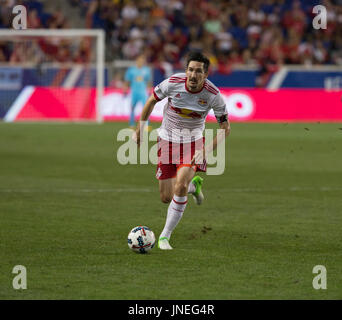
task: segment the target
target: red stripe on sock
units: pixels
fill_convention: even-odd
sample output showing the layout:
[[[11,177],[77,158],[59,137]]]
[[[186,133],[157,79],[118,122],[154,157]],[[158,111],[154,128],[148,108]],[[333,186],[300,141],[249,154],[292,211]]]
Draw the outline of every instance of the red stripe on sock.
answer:
[[[173,197],[173,201],[177,204],[183,205],[187,203],[187,199],[185,202],[180,202],[176,201]]]

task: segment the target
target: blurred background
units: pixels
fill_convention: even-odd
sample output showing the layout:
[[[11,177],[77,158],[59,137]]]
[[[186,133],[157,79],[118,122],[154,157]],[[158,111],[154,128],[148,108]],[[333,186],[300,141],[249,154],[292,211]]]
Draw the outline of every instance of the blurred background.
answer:
[[[342,120],[340,94],[342,83],[342,0],[231,0],[227,1],[183,0],[64,0],[60,1],[40,0],[0,0],[0,30],[12,29],[13,11],[14,5],[23,4],[27,9],[27,29],[61,30],[78,29],[103,30],[105,43],[104,58],[104,89],[99,105],[94,100],[92,89],[96,88],[99,76],[96,70],[101,54],[96,49],[96,36],[58,36],[0,37],[0,117],[4,118],[14,103],[18,109],[18,97],[27,86],[40,90],[47,87],[56,89],[48,92],[31,92],[47,99],[50,93],[62,104],[75,104],[69,89],[83,88],[72,93],[83,107],[72,115],[70,109],[63,117],[61,112],[53,113],[29,110],[20,119],[37,119],[42,118],[79,120],[96,118],[94,108],[100,108],[101,120],[127,120],[130,106],[130,98],[122,94],[125,87],[124,76],[127,68],[135,64],[135,59],[143,53],[152,73],[151,88],[175,72],[183,71],[186,54],[194,50],[203,51],[211,60],[209,78],[223,91],[234,120]],[[313,29],[312,22],[316,15],[313,11],[315,5],[324,5],[327,15],[327,29]],[[297,110],[287,115],[272,115],[270,109],[279,98],[284,102],[284,108],[290,104]],[[260,98],[255,89],[265,90],[296,89],[303,90],[272,98],[264,93]],[[313,104],[300,118],[296,117],[298,108],[302,108],[308,94]],[[162,110],[157,108],[152,119],[160,120]],[[233,89],[245,90],[228,100]],[[262,104],[267,107],[259,118],[257,109]],[[320,108],[323,104],[334,108],[324,113]],[[20,112],[16,112],[18,117],[8,117],[13,120],[19,120]],[[300,101],[292,97],[295,93]],[[141,105],[136,112],[138,117]],[[31,93],[26,90],[26,97]],[[308,93],[308,89],[316,91]]]

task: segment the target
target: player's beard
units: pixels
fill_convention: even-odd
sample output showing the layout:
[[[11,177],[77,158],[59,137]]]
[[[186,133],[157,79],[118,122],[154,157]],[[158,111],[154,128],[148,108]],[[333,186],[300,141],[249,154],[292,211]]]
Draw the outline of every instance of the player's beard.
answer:
[[[192,89],[193,91],[197,91],[199,88],[199,83],[197,79],[189,79],[188,83],[188,87]]]

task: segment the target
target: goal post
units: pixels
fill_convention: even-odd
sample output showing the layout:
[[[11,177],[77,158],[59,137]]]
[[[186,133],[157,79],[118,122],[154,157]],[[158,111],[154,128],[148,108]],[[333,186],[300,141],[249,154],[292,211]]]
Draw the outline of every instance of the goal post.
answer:
[[[0,62],[0,110],[5,121],[38,120],[94,121],[103,122],[100,105],[103,96],[105,84],[105,32],[101,29],[28,29],[24,30],[0,29],[0,48],[5,54],[7,59]]]

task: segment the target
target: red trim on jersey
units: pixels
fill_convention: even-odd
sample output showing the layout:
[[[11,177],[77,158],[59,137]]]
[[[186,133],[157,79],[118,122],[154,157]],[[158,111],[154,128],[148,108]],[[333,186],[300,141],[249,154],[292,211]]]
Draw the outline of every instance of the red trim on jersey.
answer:
[[[169,83],[182,83],[186,81],[186,78],[176,77],[170,77],[169,79]]]
[[[205,86],[206,86],[211,89],[217,93],[219,93],[219,90],[218,90],[207,82],[205,82]]]
[[[206,90],[215,95],[217,95],[217,93],[206,87],[205,88]]]
[[[157,101],[161,101],[161,100],[157,95],[153,89],[153,94],[155,98]]]
[[[168,79],[172,80],[176,80],[174,79],[179,80],[184,80],[187,78],[185,77],[180,77],[172,76]]]
[[[207,83],[205,83],[204,86],[205,89],[210,92],[214,94],[215,95],[216,95],[220,92],[217,90],[213,87]]]
[[[216,94],[219,94],[217,93],[219,92],[214,89],[210,87],[206,86],[204,86],[207,90]]]
[[[187,199],[185,202],[179,202],[174,199],[174,198],[172,199],[176,204],[183,205],[187,203]]]
[[[169,78],[169,82],[173,83],[176,82],[184,82],[186,79],[186,77],[178,77],[172,76]]]
[[[204,84],[202,87],[199,91],[195,91],[195,92],[189,90],[186,83],[187,83],[187,77],[185,83],[185,88],[189,93],[196,94],[202,91],[204,87]]]

